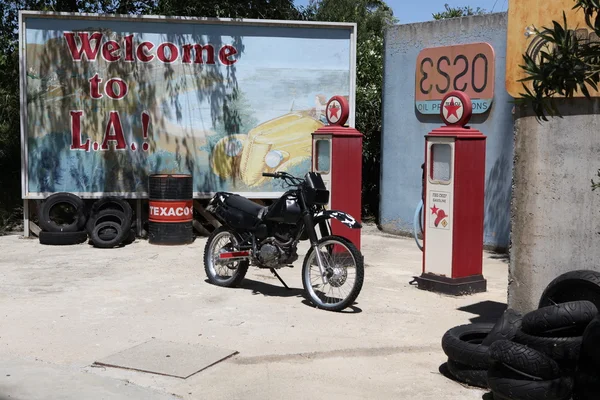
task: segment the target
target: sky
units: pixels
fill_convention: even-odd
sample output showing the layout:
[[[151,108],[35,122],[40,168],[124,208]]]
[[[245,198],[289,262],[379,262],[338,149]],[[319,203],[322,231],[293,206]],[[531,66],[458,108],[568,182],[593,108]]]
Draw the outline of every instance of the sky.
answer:
[[[432,14],[443,11],[446,3],[453,7],[471,6],[474,10],[478,7],[484,9],[488,12],[497,12],[506,11],[508,6],[508,0],[423,0],[419,1],[411,0],[387,0],[386,3],[393,9],[395,17],[399,19],[399,23],[404,24],[408,23],[421,22],[432,20]],[[295,4],[300,5],[306,5],[309,0],[295,0]]]

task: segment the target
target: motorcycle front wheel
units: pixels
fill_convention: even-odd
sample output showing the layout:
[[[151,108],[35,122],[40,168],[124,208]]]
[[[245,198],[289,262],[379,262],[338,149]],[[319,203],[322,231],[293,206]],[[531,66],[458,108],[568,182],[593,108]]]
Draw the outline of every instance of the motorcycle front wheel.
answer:
[[[302,280],[304,289],[311,302],[318,308],[333,311],[340,311],[351,305],[356,299],[361,291],[364,279],[364,265],[363,258],[360,252],[352,242],[340,236],[325,236],[318,241],[318,250],[321,255],[325,270],[325,283],[323,281],[317,258],[317,253],[312,246],[305,256],[302,273]]]

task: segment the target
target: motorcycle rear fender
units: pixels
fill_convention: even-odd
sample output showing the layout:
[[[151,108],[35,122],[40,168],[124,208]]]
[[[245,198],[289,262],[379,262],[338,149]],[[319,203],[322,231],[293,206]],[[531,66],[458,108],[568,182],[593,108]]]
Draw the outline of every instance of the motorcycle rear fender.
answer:
[[[223,205],[225,201],[225,199],[231,195],[231,193],[225,192],[217,192],[211,199],[208,204],[205,210],[209,212],[213,215],[218,207]]]
[[[349,214],[342,211],[336,210],[325,210],[319,212],[314,216],[314,220],[316,224],[322,221],[333,218],[338,220],[343,224],[353,229],[359,229],[363,226],[353,217]]]

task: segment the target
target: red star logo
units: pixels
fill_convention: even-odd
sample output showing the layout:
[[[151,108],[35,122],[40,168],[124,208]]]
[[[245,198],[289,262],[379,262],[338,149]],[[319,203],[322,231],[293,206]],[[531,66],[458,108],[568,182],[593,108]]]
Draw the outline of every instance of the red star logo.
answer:
[[[330,114],[330,118],[339,118],[338,113],[340,110],[340,108],[335,105],[332,105],[329,109]]]
[[[457,110],[461,108],[461,105],[458,103],[454,103],[454,99],[451,99],[451,101],[449,105],[446,105],[444,106],[448,112],[448,114],[447,118],[451,117],[453,114],[458,120]]]
[[[435,204],[431,209],[432,213],[433,214],[437,214],[438,210],[439,210]]]

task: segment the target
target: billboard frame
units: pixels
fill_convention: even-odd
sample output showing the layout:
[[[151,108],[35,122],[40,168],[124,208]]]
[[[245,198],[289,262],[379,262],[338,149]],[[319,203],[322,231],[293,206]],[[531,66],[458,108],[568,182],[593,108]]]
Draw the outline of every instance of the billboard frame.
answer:
[[[195,17],[165,16],[161,15],[137,15],[86,13],[54,12],[19,10],[18,18],[19,30],[19,59],[20,77],[19,81],[20,91],[21,167],[21,194],[24,201],[24,213],[28,215],[28,205],[27,200],[43,200],[55,192],[42,192],[30,193],[28,185],[28,137],[27,126],[28,122],[27,109],[27,89],[26,68],[27,64],[25,44],[26,21],[27,17],[39,18],[93,20],[102,20],[136,22],[182,23],[275,27],[304,28],[332,28],[350,31],[350,67],[349,92],[350,114],[348,122],[350,127],[355,127],[356,85],[356,69],[357,23],[300,21],[296,20],[246,19]],[[148,193],[119,192],[72,192],[84,199],[95,199],[107,196],[116,196],[128,199],[148,199]],[[233,192],[252,199],[273,199],[281,197],[284,192]],[[207,199],[213,196],[216,192],[194,192],[192,196],[196,199]]]

